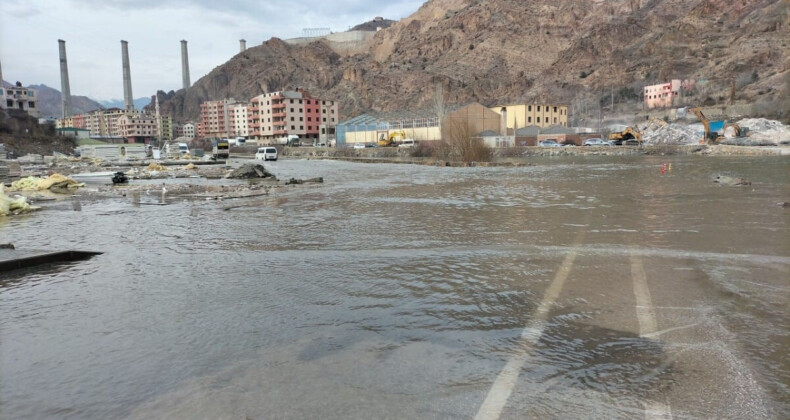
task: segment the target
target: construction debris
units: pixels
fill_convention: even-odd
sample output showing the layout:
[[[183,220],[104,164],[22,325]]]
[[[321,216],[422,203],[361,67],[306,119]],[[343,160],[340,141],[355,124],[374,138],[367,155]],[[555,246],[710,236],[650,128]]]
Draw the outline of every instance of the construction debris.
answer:
[[[687,144],[697,144],[702,136],[691,126],[676,124],[649,124],[643,132],[643,141],[645,145],[668,144],[678,145]]]
[[[309,183],[323,183],[323,177],[318,177],[314,178],[306,179],[304,180],[300,179],[292,178],[284,183],[287,185]]]
[[[721,175],[717,175],[713,180],[714,183],[718,183],[722,185],[729,186],[746,186],[751,185],[751,182],[742,178],[738,178],[727,176]]]
[[[85,183],[80,183],[73,179],[60,174],[52,174],[46,178],[30,177],[24,178],[14,182],[11,185],[11,190],[18,191],[29,191],[52,190],[67,188],[70,189],[75,189],[80,187],[84,187]]]
[[[776,144],[786,144],[790,143],[790,126],[785,125],[778,121],[761,118],[747,118],[736,122],[742,128],[748,128],[749,132],[749,139],[755,142],[766,142]]]
[[[4,189],[4,185],[0,183],[0,216],[13,215],[38,209],[38,207],[34,207],[30,205],[25,197],[12,198],[6,195]]]
[[[151,162],[145,169],[149,171],[166,171],[167,167],[155,162]]]
[[[245,164],[234,170],[227,175],[228,178],[244,179],[261,178],[272,178],[276,180],[275,176],[269,172],[265,170],[264,166],[259,164]]]

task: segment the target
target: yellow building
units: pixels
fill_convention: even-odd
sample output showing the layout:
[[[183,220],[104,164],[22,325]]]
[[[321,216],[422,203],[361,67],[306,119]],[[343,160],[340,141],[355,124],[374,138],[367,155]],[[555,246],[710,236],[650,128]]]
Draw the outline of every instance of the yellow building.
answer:
[[[507,127],[510,129],[516,129],[533,125],[541,127],[548,127],[553,125],[568,126],[568,107],[559,105],[516,104],[491,107],[490,109],[500,115],[505,108],[507,116]]]

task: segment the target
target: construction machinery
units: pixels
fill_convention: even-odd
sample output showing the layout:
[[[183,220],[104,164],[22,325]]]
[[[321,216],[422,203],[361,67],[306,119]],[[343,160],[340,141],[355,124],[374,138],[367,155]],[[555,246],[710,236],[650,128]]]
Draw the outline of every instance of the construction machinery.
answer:
[[[699,107],[696,107],[691,109],[691,110],[703,125],[704,129],[704,135],[699,144],[715,144],[727,138],[737,138],[745,136],[747,130],[743,129],[736,123],[730,123],[724,124],[722,131],[723,135],[711,130],[710,123],[708,119],[703,113]]]
[[[616,145],[621,145],[625,144],[630,145],[636,144],[637,145],[641,145],[642,141],[642,136],[640,132],[633,127],[629,126],[622,131],[609,134],[608,139],[611,142]]]
[[[406,139],[406,135],[405,131],[401,130],[402,131],[394,131],[385,137],[384,133],[380,134],[377,144],[380,147],[396,147],[397,145],[396,140],[398,139],[402,140]]]

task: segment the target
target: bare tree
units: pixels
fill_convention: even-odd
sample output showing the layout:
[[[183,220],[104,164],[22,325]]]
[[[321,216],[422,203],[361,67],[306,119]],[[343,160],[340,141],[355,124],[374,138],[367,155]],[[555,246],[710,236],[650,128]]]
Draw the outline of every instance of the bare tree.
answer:
[[[452,119],[447,121],[443,125],[442,144],[438,151],[441,157],[453,160],[459,160],[465,162],[487,162],[491,160],[493,156],[493,151],[480,138],[475,136],[473,128],[468,121],[464,121]]]

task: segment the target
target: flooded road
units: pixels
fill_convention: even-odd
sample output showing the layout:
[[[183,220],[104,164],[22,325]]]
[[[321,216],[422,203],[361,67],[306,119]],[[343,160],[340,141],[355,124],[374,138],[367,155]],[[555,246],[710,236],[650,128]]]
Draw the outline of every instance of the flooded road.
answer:
[[[45,212],[0,221],[0,240],[21,248],[96,250],[105,253],[92,259],[31,272],[0,273],[0,418],[138,418],[359,418],[511,419],[534,418],[790,418],[790,210],[775,204],[790,200],[790,161],[786,158],[602,157],[536,160],[537,166],[517,168],[457,168],[314,161],[280,161],[266,166],[280,178],[324,176],[326,184],[286,189],[254,206],[223,211],[216,202],[174,200],[167,206],[133,206],[130,199],[83,200],[78,207],[66,201]],[[726,187],[710,182],[715,173],[747,178],[751,187]],[[672,170],[661,176],[661,163],[672,163]]]

